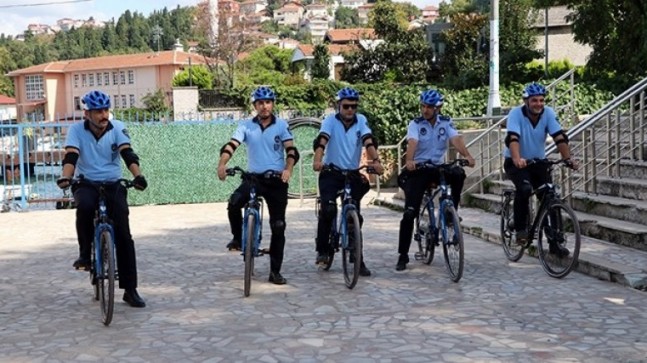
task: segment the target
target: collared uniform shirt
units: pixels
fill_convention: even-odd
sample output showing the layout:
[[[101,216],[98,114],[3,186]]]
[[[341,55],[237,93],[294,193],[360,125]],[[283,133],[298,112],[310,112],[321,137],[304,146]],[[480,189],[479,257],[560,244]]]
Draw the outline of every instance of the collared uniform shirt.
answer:
[[[89,120],[73,124],[69,129],[66,139],[65,147],[73,148],[79,151],[79,158],[75,170],[75,176],[83,175],[85,179],[93,181],[110,182],[115,181],[122,177],[121,160],[119,150],[122,146],[131,143],[127,130],[123,122],[116,120],[110,121],[104,134],[97,138],[91,130]]]
[[[343,169],[355,169],[359,168],[364,138],[372,133],[365,116],[361,114],[356,114],[354,122],[347,128],[345,126],[339,114],[330,114],[323,120],[320,130],[320,135],[324,136],[328,139],[323,160],[323,164],[333,164]]]
[[[546,157],[545,151],[547,134],[554,135],[561,131],[561,127],[553,109],[547,106],[544,109],[536,125],[533,125],[528,116],[528,111],[524,105],[512,109],[508,117],[507,124],[507,133],[516,133],[519,137],[520,156],[525,159],[539,158],[541,159]],[[507,146],[504,151],[504,157],[511,158],[510,150]]]
[[[265,128],[261,126],[257,117],[247,120],[241,121],[234,133],[232,139],[240,143],[245,143],[247,149],[248,171],[254,173],[262,173],[268,170],[279,171],[285,170],[284,141],[294,140],[287,122],[272,115],[272,120],[269,125]]]
[[[441,115],[437,115],[435,124],[433,125],[427,120],[421,117],[412,120],[409,124],[407,132],[407,140],[412,139],[417,141],[417,146],[414,155],[414,163],[420,163],[430,161],[435,164],[439,164],[443,162],[448,148],[448,141],[458,135],[458,131],[456,130],[450,117]]]

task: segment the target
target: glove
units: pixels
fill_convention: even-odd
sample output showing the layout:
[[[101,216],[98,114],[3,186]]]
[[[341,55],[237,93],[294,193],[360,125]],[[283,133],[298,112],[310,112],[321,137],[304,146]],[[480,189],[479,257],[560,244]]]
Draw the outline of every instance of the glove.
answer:
[[[148,184],[144,176],[143,175],[139,175],[135,177],[133,181],[134,187],[136,189],[142,191],[146,189]]]
[[[564,162],[566,166],[572,169],[574,169],[574,164],[572,160],[570,159],[565,159]]]
[[[69,177],[59,177],[56,182],[58,187],[62,189],[66,189],[70,186],[71,178]]]

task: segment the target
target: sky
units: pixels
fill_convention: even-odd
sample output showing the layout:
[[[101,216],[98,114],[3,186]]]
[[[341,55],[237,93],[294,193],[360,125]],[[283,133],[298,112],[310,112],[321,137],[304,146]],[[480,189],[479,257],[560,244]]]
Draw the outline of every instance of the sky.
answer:
[[[0,14],[2,14],[2,21],[0,21],[0,34],[13,35],[21,34],[30,23],[38,23],[52,25],[60,18],[86,19],[92,16],[97,20],[103,21],[118,17],[127,9],[141,13],[147,16],[155,10],[160,10],[166,7],[172,9],[178,6],[196,5],[199,0],[132,0],[128,1],[120,0],[94,0],[78,2],[71,2],[76,0],[0,0]],[[410,0],[408,1],[421,8],[430,5],[437,5],[441,0]],[[39,6],[24,6],[30,4],[50,4]],[[15,7],[12,5],[20,5]]]

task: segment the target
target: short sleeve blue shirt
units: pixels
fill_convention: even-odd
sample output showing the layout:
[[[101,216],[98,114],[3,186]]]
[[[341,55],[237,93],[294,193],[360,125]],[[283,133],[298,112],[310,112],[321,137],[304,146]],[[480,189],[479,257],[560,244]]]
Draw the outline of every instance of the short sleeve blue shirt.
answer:
[[[542,158],[546,157],[545,151],[547,135],[554,135],[559,132],[561,128],[556,115],[553,109],[549,107],[545,107],[536,125],[533,124],[528,116],[527,111],[525,106],[520,106],[512,109],[508,117],[507,124],[507,132],[517,134],[519,138],[520,154],[523,159]],[[511,157],[510,150],[506,147],[504,151],[504,157],[508,158]]]
[[[320,130],[320,134],[328,139],[323,160],[324,164],[334,164],[343,169],[355,169],[359,168],[364,138],[371,133],[366,117],[361,114],[356,114],[355,120],[347,129],[346,127],[338,114],[330,114],[323,120]]]
[[[279,171],[285,170],[284,142],[293,140],[288,124],[285,120],[272,116],[272,120],[266,128],[262,127],[257,117],[247,120],[242,121],[233,134],[232,139],[245,144],[247,148],[248,172],[261,173],[268,170]]]
[[[421,117],[412,120],[409,124],[407,132],[407,140],[412,139],[417,141],[417,146],[414,155],[414,162],[418,163],[430,161],[436,164],[442,163],[448,148],[448,141],[458,135],[458,131],[456,130],[450,117],[446,116],[438,115],[434,126],[427,120]]]
[[[122,177],[121,160],[119,150],[121,146],[131,143],[127,130],[123,122],[115,120],[110,121],[104,134],[97,138],[90,129],[89,121],[74,123],[69,129],[67,134],[65,147],[73,148],[79,151],[79,157],[75,171],[75,176],[83,175],[87,180],[106,182],[115,181]]]

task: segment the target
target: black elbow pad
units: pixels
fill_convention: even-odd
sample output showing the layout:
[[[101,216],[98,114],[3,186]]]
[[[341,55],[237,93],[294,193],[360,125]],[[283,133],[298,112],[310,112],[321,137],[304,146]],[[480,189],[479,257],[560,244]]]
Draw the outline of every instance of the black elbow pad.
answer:
[[[507,147],[508,147],[514,142],[519,142],[519,136],[518,134],[509,132],[506,136],[504,142],[506,146]]]
[[[120,154],[122,158],[126,164],[127,167],[129,167],[133,164],[141,165],[139,163],[139,158],[138,156],[131,147],[127,147],[127,148],[120,150]]]
[[[320,148],[323,150],[325,150],[325,145],[321,143],[321,141],[322,139],[327,140],[327,139],[324,135],[320,134],[314,139],[313,144],[313,151],[315,152]]]
[[[285,149],[287,154],[286,158],[290,158],[294,159],[294,163],[296,164],[299,160],[300,159],[300,155],[298,149],[294,146],[289,146]]]
[[[369,142],[368,144],[365,144],[365,148],[367,149],[372,146],[373,148],[374,146],[376,150],[378,149],[379,145],[377,138],[373,135],[372,134],[368,134],[363,138],[363,142],[365,142],[368,138]]]
[[[562,138],[560,139],[555,141],[555,144],[558,145],[561,143],[565,143],[567,144],[569,143],[569,139],[567,134],[561,130],[556,133],[550,136],[554,139],[560,136],[561,134]]]
[[[64,156],[62,163],[63,166],[67,164],[70,164],[76,167],[77,162],[79,158],[79,154],[74,152],[66,152],[66,154]]]

